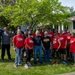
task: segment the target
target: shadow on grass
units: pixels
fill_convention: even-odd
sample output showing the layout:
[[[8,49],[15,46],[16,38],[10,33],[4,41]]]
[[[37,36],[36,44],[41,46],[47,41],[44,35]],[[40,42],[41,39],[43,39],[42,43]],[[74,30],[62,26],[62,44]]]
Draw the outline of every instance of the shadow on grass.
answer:
[[[0,63],[10,63],[14,62],[14,60],[15,58],[10,59],[12,60],[8,59],[3,59],[5,60],[0,59]]]

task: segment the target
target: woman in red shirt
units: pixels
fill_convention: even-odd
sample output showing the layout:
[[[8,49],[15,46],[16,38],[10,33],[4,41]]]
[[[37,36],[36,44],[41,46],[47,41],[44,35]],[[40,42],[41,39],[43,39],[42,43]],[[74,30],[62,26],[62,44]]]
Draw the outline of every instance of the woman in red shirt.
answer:
[[[73,36],[70,41],[70,51],[72,54],[74,61],[74,67],[75,65],[75,33],[73,33]]]
[[[56,56],[54,55],[56,54],[57,59],[59,56],[59,49],[61,45],[60,41],[58,39],[56,34],[53,39],[53,43],[52,41],[53,46],[52,57]],[[57,61],[58,63],[58,60],[56,60],[52,62],[56,62]]]
[[[24,45],[24,38],[22,34],[20,29],[17,30],[17,35],[14,36],[12,41],[14,46],[14,49],[16,52],[15,62],[14,67],[18,67],[17,66],[22,64],[21,60],[22,52]]]
[[[31,66],[30,59],[31,61],[31,57],[33,50],[32,52],[34,44],[34,43],[31,36],[32,35],[30,31],[28,33],[28,37],[26,38],[24,42],[25,46],[26,54],[26,61],[25,68],[29,68],[27,67]]]
[[[59,36],[58,37],[59,40],[61,44],[59,51],[60,49],[61,58],[61,62],[65,64],[67,64],[66,57],[66,50],[67,40],[63,34],[62,35],[62,31],[61,31]]]

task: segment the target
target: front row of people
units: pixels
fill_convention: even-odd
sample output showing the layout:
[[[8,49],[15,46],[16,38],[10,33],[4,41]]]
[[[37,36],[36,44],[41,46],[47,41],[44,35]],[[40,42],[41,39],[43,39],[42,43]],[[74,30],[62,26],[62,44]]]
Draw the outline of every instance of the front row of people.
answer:
[[[25,48],[26,54],[26,63],[25,61],[26,65],[25,63],[25,68],[27,68],[32,65],[31,64],[30,62],[32,54],[34,54],[34,64],[38,64],[36,63],[39,61],[40,63],[43,63],[42,54],[44,54],[44,63],[49,62],[50,62],[51,55],[53,57],[55,57],[55,53],[58,61],[59,56],[60,58],[61,56],[61,62],[64,62],[62,63],[67,64],[66,55],[66,51],[67,45],[68,45],[70,49],[69,53],[70,51],[74,59],[74,67],[75,65],[75,35],[74,33],[72,37],[71,37],[62,35],[62,31],[60,34],[54,34],[54,37],[52,41],[48,35],[48,33],[46,30],[44,33],[44,37],[43,38],[39,35],[40,33],[37,29],[36,34],[36,36],[32,37],[32,35],[30,31],[28,32],[28,36],[25,40],[24,37],[22,34],[20,29],[17,30],[17,35],[14,36],[12,41],[14,46],[14,49],[16,54],[14,66],[17,67],[17,66],[22,64],[21,57],[22,59],[22,52]],[[38,54],[39,56],[39,60],[38,60],[37,61]],[[68,39],[66,38],[68,37]]]

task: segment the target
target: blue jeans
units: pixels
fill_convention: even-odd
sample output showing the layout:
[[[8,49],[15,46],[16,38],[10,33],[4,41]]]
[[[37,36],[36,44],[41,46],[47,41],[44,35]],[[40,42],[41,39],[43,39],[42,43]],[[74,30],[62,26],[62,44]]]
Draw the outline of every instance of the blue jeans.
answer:
[[[44,62],[50,62],[50,50],[44,50]]]
[[[37,54],[39,54],[39,62],[42,62],[42,47],[40,46],[34,46],[34,62],[37,62]]]
[[[72,52],[72,56],[75,64],[75,52]]]
[[[15,65],[16,65],[23,63],[21,62],[22,50],[22,46],[21,48],[17,48],[16,46],[16,54],[15,61]]]

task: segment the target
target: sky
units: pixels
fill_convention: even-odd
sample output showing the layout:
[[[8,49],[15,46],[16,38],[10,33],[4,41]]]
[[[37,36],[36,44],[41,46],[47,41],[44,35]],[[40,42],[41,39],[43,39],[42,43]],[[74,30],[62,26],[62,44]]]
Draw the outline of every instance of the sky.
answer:
[[[62,4],[62,5],[72,7],[73,5],[75,11],[75,0],[58,0],[63,3]]]

